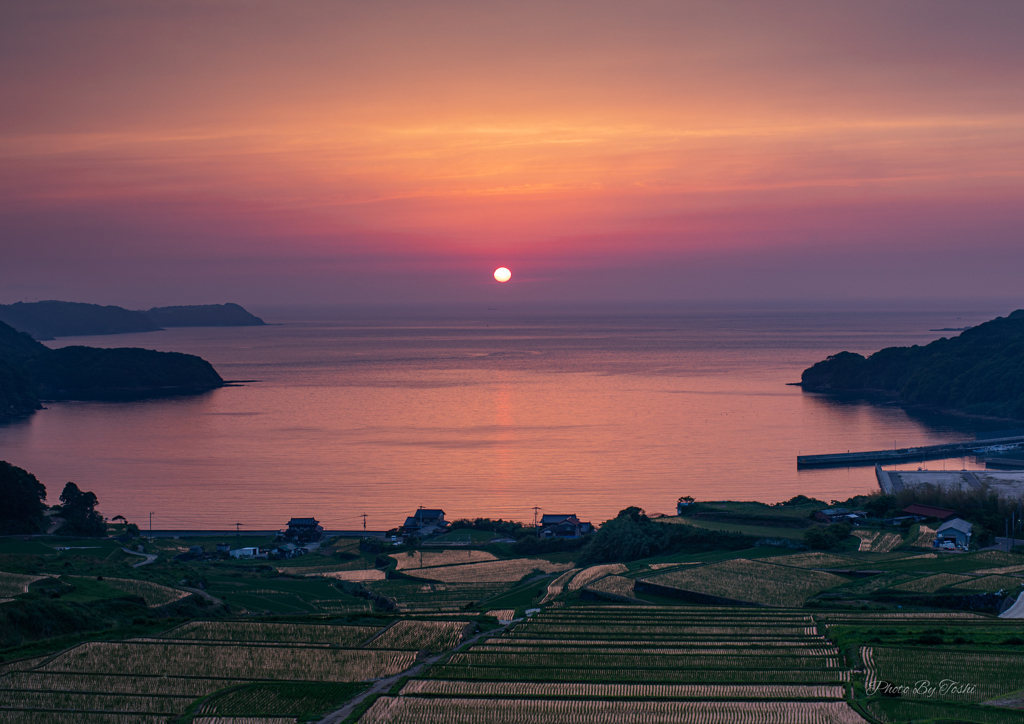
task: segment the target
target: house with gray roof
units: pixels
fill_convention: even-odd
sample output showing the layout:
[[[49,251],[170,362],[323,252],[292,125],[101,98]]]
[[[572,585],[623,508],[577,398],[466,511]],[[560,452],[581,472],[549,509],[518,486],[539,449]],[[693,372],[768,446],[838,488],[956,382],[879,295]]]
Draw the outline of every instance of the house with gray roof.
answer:
[[[940,544],[944,541],[952,541],[957,547],[966,549],[969,545],[970,540],[972,533],[972,524],[959,518],[954,518],[946,522],[939,526],[936,532],[936,539]]]

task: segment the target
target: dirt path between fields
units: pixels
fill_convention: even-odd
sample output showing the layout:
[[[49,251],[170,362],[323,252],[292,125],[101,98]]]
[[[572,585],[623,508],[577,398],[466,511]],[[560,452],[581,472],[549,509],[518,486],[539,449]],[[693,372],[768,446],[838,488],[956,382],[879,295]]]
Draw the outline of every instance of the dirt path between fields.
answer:
[[[447,656],[473,644],[482,638],[495,635],[506,630],[507,626],[504,626],[477,634],[461,643],[453,649],[433,656],[397,674],[377,680],[370,688],[345,704],[339,709],[332,712],[318,722],[318,724],[339,724],[349,717],[356,708],[369,696],[387,691],[397,683],[401,678],[414,676],[418,675],[423,668],[431,666]]]

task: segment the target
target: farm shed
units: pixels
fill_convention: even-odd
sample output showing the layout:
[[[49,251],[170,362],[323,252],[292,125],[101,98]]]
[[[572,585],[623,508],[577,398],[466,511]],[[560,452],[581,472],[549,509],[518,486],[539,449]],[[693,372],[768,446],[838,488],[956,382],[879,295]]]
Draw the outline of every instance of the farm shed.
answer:
[[[958,518],[943,523],[936,531],[936,540],[939,541],[949,540],[954,542],[957,546],[966,548],[969,544],[972,532],[972,525],[968,522]]]
[[[827,509],[818,511],[814,514],[814,519],[820,522],[833,523],[847,518],[850,514],[849,510],[840,507],[840,508]]]
[[[955,515],[955,511],[926,505],[917,504],[915,503],[904,508],[902,512],[907,514],[924,518],[933,517],[943,520]]]

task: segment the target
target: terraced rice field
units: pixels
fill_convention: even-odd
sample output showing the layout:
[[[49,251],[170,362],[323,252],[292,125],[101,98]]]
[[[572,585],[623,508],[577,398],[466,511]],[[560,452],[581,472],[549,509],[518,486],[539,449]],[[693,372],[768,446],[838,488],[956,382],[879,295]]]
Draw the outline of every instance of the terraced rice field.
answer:
[[[644,669],[652,672],[663,669],[677,670],[695,666],[725,670],[747,668],[770,670],[775,668],[798,669],[835,669],[840,667],[839,657],[784,655],[776,654],[762,655],[743,649],[728,653],[718,653],[714,650],[681,650],[677,655],[670,650],[651,653],[622,653],[608,650],[578,649],[564,653],[516,650],[503,647],[487,650],[474,647],[470,653],[458,653],[450,659],[449,665],[486,666],[500,666],[514,656],[517,664],[531,668],[546,667],[554,668],[569,667],[584,668],[599,667]]]
[[[336,647],[362,643],[377,631],[378,627],[221,621],[188,623],[165,634],[184,638],[85,643],[62,653],[9,663],[0,674],[0,722],[69,722],[89,724],[119,724],[175,721],[197,699],[228,689],[231,696],[213,698],[221,703],[205,711],[203,715],[238,716],[247,719],[259,716],[290,716],[328,710],[366,687],[363,681],[401,672],[415,662],[415,651],[375,650]],[[466,622],[413,622],[416,634],[440,639]],[[225,639],[242,640],[246,643],[223,643]]]
[[[1022,717],[1020,711],[1002,710],[992,707],[980,708],[954,705],[948,702],[910,701],[898,699],[879,699],[866,704],[867,711],[884,724],[903,724],[907,722],[933,721],[948,722],[968,722],[982,724],[1020,724]]]
[[[972,573],[978,575],[999,575],[1019,573],[1024,573],[1024,565],[1012,565],[1010,566],[992,568],[986,568],[970,571]]]
[[[866,724],[865,720],[844,702],[696,702],[557,700],[452,698],[439,705],[436,699],[413,697],[380,697],[360,720],[360,724],[548,724],[554,722],[583,721],[594,724]]]
[[[250,622],[200,622],[196,621],[176,628],[166,634],[164,638],[194,640],[253,642],[276,642],[322,644],[330,644],[353,649],[366,641],[380,629],[375,626],[343,626],[307,624],[272,623]]]
[[[587,586],[591,583],[605,576],[626,572],[627,568],[624,564],[618,563],[590,567],[583,570],[574,577],[568,584],[568,590],[572,591],[581,589]]]
[[[360,724],[545,724],[582,721],[608,723],[749,724],[866,724],[859,714],[843,700],[852,672],[837,647],[820,633],[813,616],[797,611],[720,607],[660,607],[638,604],[616,605],[573,605],[546,609],[501,635],[481,641],[407,682],[398,695],[380,697],[360,720]],[[800,574],[813,572],[790,568]]]
[[[600,579],[586,587],[589,589],[627,598],[635,598],[634,589],[635,580],[615,575],[611,575]]]
[[[348,570],[315,572],[304,574],[308,577],[320,577],[333,578],[339,580],[363,582],[362,581],[384,580],[386,577],[386,572],[382,570],[370,569],[362,569],[360,570]]]
[[[845,585],[838,589],[847,594],[866,595],[875,591],[896,586],[901,583],[911,580],[915,577],[913,574],[890,572],[886,572],[846,583]]]
[[[903,539],[901,535],[894,533],[885,533],[877,531],[854,531],[853,535],[861,539],[858,549],[861,552],[887,553],[903,543]]]
[[[956,574],[943,573],[916,579],[894,586],[893,590],[923,593],[932,593],[944,587],[951,586],[970,581],[972,577]]]
[[[261,682],[240,687],[208,699],[200,709],[200,715],[227,717],[246,717],[255,715],[292,716],[325,711],[339,706],[367,688],[367,684],[353,683],[291,683]]]
[[[132,579],[104,578],[104,583],[120,591],[143,598],[149,607],[154,608],[169,604],[192,595],[190,592],[180,590],[147,581]]]
[[[415,608],[420,607],[437,609],[442,607],[459,608],[471,602],[481,602],[507,591],[511,587],[509,582],[491,582],[449,583],[407,580],[371,581],[365,586],[375,592],[392,598],[402,607]]]
[[[360,681],[397,673],[411,666],[415,656],[414,652],[337,649],[323,647],[192,643],[89,642],[74,648],[43,666],[42,670],[54,672],[81,672],[115,674],[129,672],[136,675],[209,676],[248,679],[311,680],[320,681]]]
[[[965,556],[955,556],[959,560],[964,560],[967,565],[971,568],[995,567],[1008,566],[1017,566],[1021,565],[1021,558],[1019,554],[1009,553],[1002,551],[983,551]]]
[[[950,620],[987,620],[988,617],[978,614],[967,612],[927,612],[880,612],[850,613],[844,612],[840,613],[826,612],[820,613],[815,616],[827,625],[842,623],[856,623],[869,622],[873,623],[894,622],[906,622],[911,621],[932,623]]]
[[[845,583],[846,579],[827,573],[742,559],[737,559],[683,570],[676,570],[642,579],[661,586],[738,601],[745,601],[772,606],[800,606],[812,595]]]
[[[922,547],[926,547],[931,546],[936,536],[937,530],[922,524],[919,527],[917,536],[909,542],[909,546]]]
[[[703,700],[732,699],[768,700],[773,699],[797,700],[802,699],[843,699],[844,686],[760,685],[699,685],[613,684],[517,682],[483,682],[421,679],[409,681],[401,691],[402,695],[426,695],[504,697],[544,697],[559,698],[582,697],[590,698],[689,699]]]
[[[84,692],[42,691],[21,691],[0,689],[0,708],[19,708],[28,709],[39,708],[62,709],[101,710],[171,715],[184,710],[192,701],[192,697],[155,696]]]
[[[167,724],[169,718],[165,715],[123,714],[113,712],[69,712],[38,710],[11,710],[0,710],[0,724]],[[280,719],[273,724],[283,724]]]
[[[83,673],[56,673],[29,671],[25,672],[13,672],[0,679],[0,689],[47,690],[70,692],[103,692],[111,694],[130,694],[186,697],[190,700],[213,693],[219,689],[245,682],[239,679],[91,674]]]
[[[621,607],[603,606],[550,609],[522,623],[501,637],[487,639],[456,655],[443,665],[431,667],[424,679],[459,680],[479,685],[570,685],[615,684],[635,689],[636,685],[771,684],[835,685],[849,680],[849,670],[843,665],[838,649],[820,635],[809,616],[784,612],[758,614],[744,609],[663,609],[638,605]],[[496,696],[510,696],[511,690]]]
[[[862,647],[860,653],[867,672],[865,685],[870,691],[880,680],[910,687],[911,691],[905,698],[975,703],[997,698],[1024,687],[1024,653],[971,652],[960,649],[929,648],[926,655],[916,648]],[[930,694],[925,691],[914,692],[920,681],[928,681],[937,688],[942,681],[956,682],[963,686],[937,690]]]
[[[27,592],[29,584],[47,577],[47,576],[24,575],[20,574],[10,573],[0,571],[0,599],[9,599],[13,597]]]
[[[474,625],[463,621],[422,621],[404,620],[396,623],[367,645],[367,648],[377,649],[428,650],[435,653],[448,650],[458,645],[466,631]]]
[[[408,570],[441,566],[460,565],[498,560],[496,556],[486,551],[466,549],[468,550],[414,551],[392,556],[396,561],[398,570]]]
[[[1007,576],[993,575],[974,577],[962,583],[956,584],[953,588],[980,591],[1018,591],[1024,583],[1024,578],[1019,578]]]
[[[449,583],[466,583],[511,582],[518,581],[535,570],[545,573],[555,573],[571,568],[569,563],[555,563],[542,559],[527,559],[523,558],[430,568],[417,570],[417,577]]]
[[[545,595],[541,601],[542,604],[550,601],[562,593],[565,589],[571,579],[578,573],[580,569],[572,568],[561,575],[549,584]]]
[[[563,654],[572,656],[575,660],[584,661],[588,654],[649,654],[669,657],[682,655],[707,657],[722,656],[751,655],[777,657],[837,657],[840,651],[832,645],[803,645],[787,642],[795,645],[760,645],[735,642],[731,645],[718,644],[709,640],[686,644],[673,643],[622,645],[610,643],[588,643],[581,645],[574,645],[561,642],[546,641],[542,643],[524,643],[520,640],[490,640],[485,643],[474,646],[472,651],[476,654],[488,652],[497,653]]]
[[[864,561],[853,558],[822,552],[808,552],[789,555],[775,556],[757,559],[760,562],[808,569],[821,568],[846,569],[864,567]]]

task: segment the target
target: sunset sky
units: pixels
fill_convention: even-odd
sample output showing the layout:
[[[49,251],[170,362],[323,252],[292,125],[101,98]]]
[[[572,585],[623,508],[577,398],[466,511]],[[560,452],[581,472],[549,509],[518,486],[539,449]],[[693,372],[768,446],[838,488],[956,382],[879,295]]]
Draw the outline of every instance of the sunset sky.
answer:
[[[172,2],[40,0],[0,5],[0,302],[64,299],[131,306],[234,301],[249,305],[294,303],[680,300],[1013,297],[1021,291],[1024,251],[1024,1],[770,2],[527,2],[180,0]],[[513,281],[500,286],[491,275],[498,265],[512,269]]]

